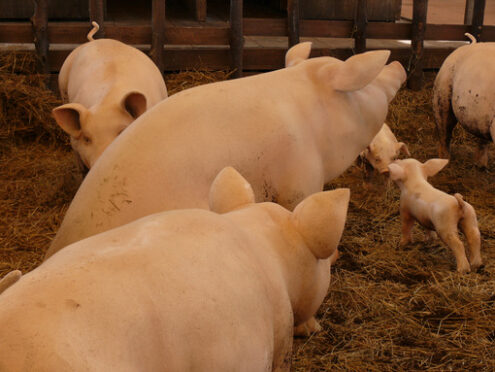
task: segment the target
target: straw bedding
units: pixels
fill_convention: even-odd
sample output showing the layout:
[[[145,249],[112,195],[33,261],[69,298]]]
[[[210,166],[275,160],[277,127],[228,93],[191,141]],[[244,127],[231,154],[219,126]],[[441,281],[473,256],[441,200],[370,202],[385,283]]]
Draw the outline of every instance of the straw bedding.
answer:
[[[434,185],[450,193],[459,192],[476,208],[482,237],[482,255],[486,265],[480,272],[463,275],[456,274],[454,257],[440,241],[425,242],[423,229],[415,228],[415,243],[400,248],[399,193],[397,188],[378,176],[373,177],[370,185],[363,185],[362,170],[355,165],[327,187],[350,187],[352,194],[347,223],[340,247],[341,256],[333,268],[329,293],[318,314],[324,330],[306,339],[296,339],[293,356],[293,371],[353,370],[379,371],[394,370],[491,370],[495,368],[495,260],[495,181],[494,150],[490,151],[491,165],[488,170],[480,170],[473,166],[472,158],[474,142],[471,136],[459,128],[455,130],[451,164],[430,180]],[[31,270],[38,265],[82,179],[76,168],[66,137],[54,123],[50,116],[51,109],[60,103],[59,98],[44,87],[44,77],[32,74],[35,62],[32,55],[10,53],[0,57],[0,277],[12,269]],[[431,103],[431,88],[435,73],[429,73],[425,87],[421,92],[400,91],[390,108],[389,122],[398,139],[407,143],[413,156],[422,161],[437,156]],[[228,72],[196,72],[169,75],[166,80],[170,94],[192,86],[228,78]]]

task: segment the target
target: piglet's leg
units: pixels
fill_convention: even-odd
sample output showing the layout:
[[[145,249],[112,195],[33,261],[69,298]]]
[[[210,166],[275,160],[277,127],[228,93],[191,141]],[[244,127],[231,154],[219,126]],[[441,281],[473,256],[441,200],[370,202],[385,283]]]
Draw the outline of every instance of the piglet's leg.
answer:
[[[460,273],[467,273],[471,271],[469,263],[467,259],[464,246],[462,242],[458,236],[457,231],[453,231],[447,232],[438,231],[438,233],[443,242],[451,249],[456,259],[457,267],[457,271]]]
[[[466,237],[469,249],[468,250],[468,255],[470,264],[472,269],[475,270],[482,265],[482,261],[480,251],[481,242],[480,233],[474,208],[468,203],[464,202],[463,212],[464,216],[460,221],[460,227],[462,231]]]
[[[404,246],[412,242],[412,230],[414,223],[414,219],[412,215],[405,209],[401,209],[400,211],[401,223],[401,232],[402,234],[400,244],[402,246]]]
[[[427,242],[434,241],[437,237],[437,233],[433,230],[428,230],[426,233],[425,237],[425,241]]]

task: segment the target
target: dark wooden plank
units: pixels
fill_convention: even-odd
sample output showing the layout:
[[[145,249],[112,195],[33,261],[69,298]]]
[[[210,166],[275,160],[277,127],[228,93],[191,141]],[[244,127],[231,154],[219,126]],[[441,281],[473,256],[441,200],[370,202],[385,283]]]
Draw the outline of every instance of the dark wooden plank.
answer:
[[[408,83],[409,88],[416,90],[420,90],[423,85],[423,79],[424,75],[423,70],[423,65],[424,43],[427,11],[428,0],[414,0],[413,5],[413,19],[412,24],[411,47],[411,59],[408,72],[409,76]]]
[[[300,42],[300,11],[299,0],[288,0],[287,7],[288,31],[288,38],[289,48]]]
[[[98,23],[99,27],[99,31],[94,35],[94,38],[105,38],[104,11],[105,9],[103,0],[89,0],[89,10],[90,22],[94,21]]]
[[[207,7],[206,0],[185,0],[186,5],[194,16],[195,20],[202,22],[206,20],[207,11]]]
[[[34,0],[34,13],[31,19],[34,42],[39,62],[39,71],[45,74],[49,73],[50,69],[49,62],[49,57],[48,53],[49,49],[48,28],[48,6],[46,0]]]
[[[242,77],[243,65],[243,51],[244,47],[243,26],[243,0],[230,0],[230,26],[231,30],[230,39],[230,50],[231,54],[232,62],[231,66],[235,71],[233,75],[234,78]]]
[[[354,38],[355,46],[354,48],[356,53],[363,53],[366,49],[366,39],[367,17],[367,0],[357,0],[355,16],[355,27]]]
[[[230,53],[228,49],[170,49],[168,48],[164,50],[164,67],[165,71],[175,71],[191,69],[229,69],[231,64]],[[243,54],[243,62],[245,71],[265,71],[283,68],[286,49],[268,49],[246,48]],[[425,50],[423,68],[428,69],[439,68],[445,59],[454,49],[442,48],[440,49],[429,49]],[[311,52],[311,57],[331,55],[336,58],[345,59],[349,57],[353,54],[351,49],[316,49]],[[59,70],[70,51],[62,51],[56,50],[49,53],[53,73]],[[391,54],[390,61],[396,60],[402,63],[405,68],[408,64],[410,59],[410,50],[406,48],[391,49]]]
[[[484,18],[484,14],[486,2],[486,0],[474,0],[473,12],[472,17],[472,21],[470,29],[470,33],[479,41],[481,38],[482,31]]]
[[[152,30],[151,45],[150,56],[157,66],[159,70],[163,73],[164,69],[163,55],[163,51],[165,39],[165,0],[152,0]]]

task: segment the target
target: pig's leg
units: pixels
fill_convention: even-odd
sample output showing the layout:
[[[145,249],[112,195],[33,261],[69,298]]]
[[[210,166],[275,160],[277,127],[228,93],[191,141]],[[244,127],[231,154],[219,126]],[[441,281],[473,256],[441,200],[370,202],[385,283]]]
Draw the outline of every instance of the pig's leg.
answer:
[[[449,229],[448,231],[442,230],[437,230],[438,233],[441,239],[452,251],[456,259],[457,267],[457,271],[460,273],[466,273],[470,272],[470,265],[467,259],[465,250],[464,246],[462,242],[459,238],[457,233],[457,229]]]
[[[468,255],[470,264],[472,269],[475,270],[482,265],[482,261],[480,252],[481,242],[480,233],[474,208],[468,203],[464,202],[463,212],[464,216],[460,221],[460,227],[462,231],[466,237],[469,249],[468,250]]]
[[[434,87],[433,108],[439,144],[438,152],[440,158],[450,158],[450,144],[452,136],[452,132],[457,123],[457,120],[454,114],[451,103],[452,95],[452,81],[451,72],[447,70],[441,70],[437,76]]]
[[[323,329],[322,328],[318,321],[313,317],[312,318],[294,328],[294,336],[305,337],[309,337],[312,333],[319,332]]]
[[[478,138],[477,142],[477,146],[474,155],[474,160],[478,167],[483,168],[487,168],[488,164],[488,153],[490,142],[484,139]]]
[[[400,211],[401,223],[401,234],[402,234],[400,242],[400,246],[404,246],[412,242],[412,231],[414,223],[414,217],[405,209],[401,209]]]

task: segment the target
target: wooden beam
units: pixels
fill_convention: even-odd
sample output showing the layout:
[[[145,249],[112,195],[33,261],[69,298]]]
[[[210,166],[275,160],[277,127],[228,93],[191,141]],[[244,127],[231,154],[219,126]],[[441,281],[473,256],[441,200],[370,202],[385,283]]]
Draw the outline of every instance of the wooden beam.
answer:
[[[89,0],[89,8],[90,22],[94,21],[98,23],[99,27],[99,31],[95,34],[95,38],[101,38],[105,37],[105,33],[104,16],[105,12],[104,5],[104,0]]]
[[[36,51],[38,56],[38,67],[40,72],[46,74],[50,72],[49,57],[48,20],[48,7],[47,0],[34,0],[34,13],[31,19],[32,29]]]
[[[473,12],[472,17],[472,21],[470,29],[470,33],[480,42],[484,19],[484,15],[486,0],[474,0]]]
[[[152,30],[151,45],[150,56],[157,66],[159,70],[163,73],[164,69],[163,56],[164,45],[165,39],[165,20],[166,16],[165,12],[166,0],[152,0]]]
[[[424,41],[426,25],[426,21],[428,0],[413,0],[413,12],[411,46],[411,58],[408,71],[409,75],[408,83],[408,87],[414,90],[420,90],[423,85],[423,67]]]
[[[356,6],[355,19],[354,21],[355,25],[354,39],[355,45],[354,47],[355,53],[363,53],[366,49],[366,37],[367,15],[367,0],[357,0]]]
[[[243,67],[243,49],[244,45],[243,28],[243,0],[230,0],[230,27],[231,31],[230,38],[230,49],[232,61],[231,67],[236,70],[233,75],[234,78],[242,77]]]
[[[300,11],[299,0],[288,0],[287,7],[288,32],[288,38],[289,48],[300,42],[300,27],[299,23],[300,17]]]

